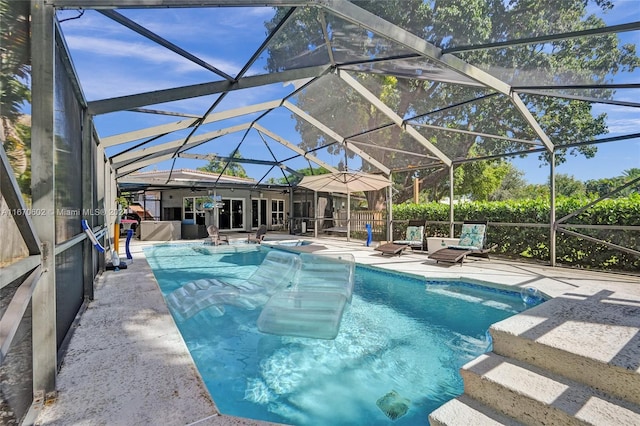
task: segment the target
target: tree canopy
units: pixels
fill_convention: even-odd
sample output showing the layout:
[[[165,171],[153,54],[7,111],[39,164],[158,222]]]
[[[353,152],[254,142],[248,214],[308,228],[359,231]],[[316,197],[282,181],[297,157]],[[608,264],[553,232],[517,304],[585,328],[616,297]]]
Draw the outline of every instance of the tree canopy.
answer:
[[[330,173],[331,172],[323,167],[310,167],[296,170],[299,174],[303,176],[299,176],[294,175],[290,177],[286,178],[280,178],[278,179],[272,178],[267,181],[267,183],[287,185],[295,185],[300,182],[304,176],[310,176]]]
[[[247,178],[248,176],[245,170],[241,164],[236,162],[230,162],[222,161],[217,158],[212,158],[206,166],[200,167],[196,170],[239,177]],[[243,158],[239,151],[235,151],[233,158],[241,159]]]
[[[398,78],[369,73],[357,73],[358,80],[401,117],[411,117],[411,123],[480,132],[505,137],[494,138],[461,132],[449,132],[431,128],[421,134],[451,159],[482,158],[530,149],[531,145],[523,142],[537,137],[534,131],[513,106],[509,97],[497,94],[486,88],[471,87],[436,81]],[[547,3],[530,0],[430,0],[390,0],[386,1],[355,1],[357,5],[406,29],[440,48],[480,44],[484,42],[510,40],[604,26],[600,18],[588,14],[589,6],[607,10],[614,6],[607,0],[559,0],[551,8]],[[481,68],[504,70],[503,81],[514,84],[516,75],[525,76],[530,84],[546,82],[551,75],[555,84],[582,82],[602,84],[614,73],[633,70],[639,62],[634,45],[621,45],[616,34],[601,35],[519,45],[495,49],[478,49],[457,54],[460,58]],[[607,132],[604,114],[594,114],[590,102],[520,93],[523,101],[556,146],[568,145],[555,152],[555,161],[562,164],[569,155],[595,156],[597,148],[593,145],[569,145],[592,140]],[[361,58],[374,57],[389,47],[383,38],[363,37],[368,43],[344,45],[344,34],[355,31],[351,23],[335,19],[328,24],[317,8],[308,8],[296,14],[295,24],[284,28],[286,34],[268,48],[267,70],[274,72],[284,69],[290,59],[303,55],[311,45],[321,45],[326,30],[333,45],[334,57],[340,67],[340,52],[346,50]],[[343,136],[357,138],[348,132],[357,121],[362,129],[371,129],[390,120],[355,92],[342,93],[330,85],[311,84],[295,97],[298,107],[306,111],[313,110],[317,102],[331,103],[330,122],[324,123]],[[375,158],[392,169],[407,169],[406,158],[397,152],[417,152],[415,142],[399,126],[387,126],[360,138],[373,146],[368,152],[377,154]],[[423,188],[442,188],[447,186],[448,172],[445,167],[429,168],[427,160],[414,169],[394,172],[395,203],[412,198],[412,178],[418,177]],[[500,185],[499,181],[508,174],[502,160],[495,160],[493,165],[461,166],[462,172],[456,172],[456,183],[478,192],[479,198],[485,198]],[[310,150],[326,145],[329,152],[338,153],[345,147],[331,140],[321,131],[304,120],[294,116],[302,141],[302,148]],[[282,9],[265,26],[271,31],[287,11]],[[299,26],[315,33],[306,40],[296,36]],[[398,151],[376,151],[375,145],[381,143]],[[610,90],[600,90],[597,96],[610,97],[614,93]],[[365,162],[362,169],[372,171],[374,167]],[[548,153],[542,152],[541,161],[549,161]]]

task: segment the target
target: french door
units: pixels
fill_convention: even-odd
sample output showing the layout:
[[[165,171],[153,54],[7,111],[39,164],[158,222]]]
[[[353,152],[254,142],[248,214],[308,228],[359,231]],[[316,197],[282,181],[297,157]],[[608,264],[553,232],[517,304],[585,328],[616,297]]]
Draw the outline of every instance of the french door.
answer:
[[[230,230],[244,230],[244,199],[222,199],[223,206],[218,209],[218,217],[219,229]]]
[[[252,208],[251,223],[252,229],[257,229],[260,225],[267,224],[267,199],[252,199]]]

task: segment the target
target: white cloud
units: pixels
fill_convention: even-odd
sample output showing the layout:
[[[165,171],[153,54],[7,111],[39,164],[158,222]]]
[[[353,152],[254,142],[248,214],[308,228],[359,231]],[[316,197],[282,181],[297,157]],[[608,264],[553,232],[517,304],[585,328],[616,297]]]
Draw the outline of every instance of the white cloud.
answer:
[[[638,129],[640,129],[640,117],[636,117],[611,119],[607,120],[608,129],[611,134],[629,134],[638,132]]]
[[[79,53],[94,55],[99,58],[110,58],[122,60],[127,60],[171,67],[171,72],[183,74],[202,70],[203,68],[196,64],[167,49],[155,44],[138,42],[130,42],[114,39],[72,35],[65,37],[73,56]],[[234,73],[242,67],[239,63],[225,59],[200,56],[202,60],[228,73]]]
[[[208,8],[184,9],[167,11],[163,9],[140,12],[123,11],[122,14],[155,33],[177,44],[180,41],[209,40],[215,43],[215,39],[224,42],[232,39],[245,40],[256,39],[261,40],[266,37],[263,24],[273,16],[274,12],[272,8],[265,7],[259,8],[237,7],[229,8]]]

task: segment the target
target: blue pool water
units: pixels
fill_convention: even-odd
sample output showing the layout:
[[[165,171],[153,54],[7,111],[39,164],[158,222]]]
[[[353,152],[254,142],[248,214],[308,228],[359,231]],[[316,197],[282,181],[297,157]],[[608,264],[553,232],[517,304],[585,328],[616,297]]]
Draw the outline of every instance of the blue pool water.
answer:
[[[487,332],[489,325],[527,309],[518,293],[494,290],[460,282],[430,281],[358,265],[356,269],[356,283],[352,302],[345,311],[339,334],[335,340],[286,337],[262,334],[255,325],[261,309],[251,311],[232,306],[225,306],[225,315],[216,318],[203,311],[178,326],[204,381],[221,412],[231,415],[298,425],[406,425],[427,424],[428,413],[463,392],[463,383],[458,371],[461,366],[491,348]],[[259,247],[182,245],[157,245],[144,251],[165,296],[189,281],[213,277],[230,282],[241,282],[254,272],[269,249]],[[400,417],[392,421],[376,403],[390,392],[410,409]]]

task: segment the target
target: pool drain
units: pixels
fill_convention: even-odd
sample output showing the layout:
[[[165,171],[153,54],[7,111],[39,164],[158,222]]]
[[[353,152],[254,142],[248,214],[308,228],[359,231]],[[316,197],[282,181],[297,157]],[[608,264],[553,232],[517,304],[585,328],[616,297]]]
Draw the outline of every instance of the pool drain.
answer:
[[[391,420],[395,420],[400,417],[404,415],[408,411],[409,407],[410,400],[406,398],[402,397],[394,390],[393,390],[377,400],[376,404]]]

